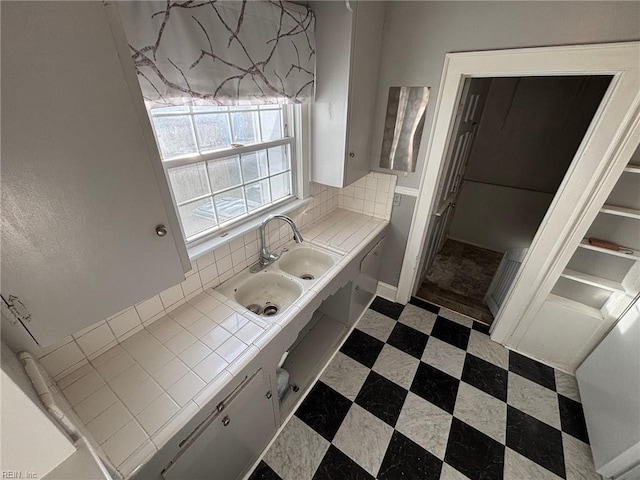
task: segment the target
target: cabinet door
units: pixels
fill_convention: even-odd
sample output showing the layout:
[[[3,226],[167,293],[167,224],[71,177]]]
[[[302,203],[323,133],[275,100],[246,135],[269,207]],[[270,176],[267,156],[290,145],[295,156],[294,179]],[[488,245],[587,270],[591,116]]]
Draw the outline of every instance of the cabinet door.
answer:
[[[373,2],[361,1],[356,4],[351,60],[351,73],[349,82],[347,148],[345,155],[345,176],[344,185],[349,185],[366,175],[370,170],[371,158],[371,133],[375,111],[382,46],[382,38],[385,10],[385,2]]]
[[[352,295],[352,305],[350,317],[353,322],[357,318],[368,305],[371,300],[375,295],[377,290],[378,278],[382,262],[382,257],[385,239],[383,238],[371,249],[363,259],[360,266],[360,273],[357,278],[354,287]]]
[[[230,480],[239,478],[249,467],[265,447],[275,432],[276,428],[271,400],[266,396],[268,385],[261,369],[254,376],[230,403],[191,441],[163,474],[166,480],[204,480],[219,479]]]
[[[151,128],[148,119],[139,115],[143,100],[139,90],[132,90],[124,68],[133,68],[130,58],[120,60],[103,2],[8,2],[2,4],[2,205],[2,295],[18,297],[32,316],[26,325],[37,342],[45,346],[184,280],[183,260],[187,257],[184,245],[174,241],[175,211],[166,209],[162,192],[168,192],[165,177],[156,177],[153,162],[161,162],[156,146],[144,141]],[[161,238],[156,233],[156,225],[166,225],[169,233]]]

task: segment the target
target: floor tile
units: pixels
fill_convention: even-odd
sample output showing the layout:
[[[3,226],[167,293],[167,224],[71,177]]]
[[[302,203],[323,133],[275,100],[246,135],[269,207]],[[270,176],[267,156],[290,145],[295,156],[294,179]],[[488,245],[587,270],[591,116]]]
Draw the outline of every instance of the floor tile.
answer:
[[[398,319],[404,308],[404,305],[397,303],[392,302],[385,299],[381,297],[376,297],[370,306],[371,309],[396,320]]]
[[[405,353],[391,345],[385,344],[373,367],[373,370],[404,388],[408,390],[411,385],[420,361],[414,357]]]
[[[555,391],[556,391],[554,369],[534,360],[510,350],[509,357],[509,370],[522,376],[545,387]]]
[[[330,445],[327,441],[301,420],[293,416],[271,446],[265,455],[264,460],[274,472],[284,480],[310,480],[315,472]]]
[[[440,310],[440,307],[436,305],[430,303],[426,301],[416,297],[411,297],[410,302],[411,305],[414,305],[428,311],[433,313],[438,314]]]
[[[490,327],[491,326],[475,321],[474,320],[472,329],[478,331],[487,335],[489,335]]]
[[[428,340],[427,345],[422,356],[422,361],[439,369],[459,379],[462,374],[466,355],[465,351],[451,345],[435,337],[431,336]]]
[[[248,480],[281,480],[281,477],[274,472],[264,461],[260,461],[259,465],[256,468],[251,475]]]
[[[327,440],[331,442],[350,408],[352,402],[328,386],[321,382],[317,382],[298,409],[295,415]]]
[[[373,371],[372,370],[356,398],[355,402],[362,407],[394,428],[407,394],[407,390]]]
[[[504,473],[504,479],[525,479],[548,480],[561,480],[561,477],[560,477],[543,467],[521,455],[510,448],[505,448]]]
[[[370,369],[348,356],[338,351],[335,356],[323,373],[320,380],[353,402],[369,374]]]
[[[507,431],[506,446],[560,476],[565,477],[562,436],[560,431],[539,420],[508,405],[507,412]]]
[[[486,335],[476,330],[471,330],[468,344],[467,351],[475,356],[502,368],[506,370],[509,366],[509,350],[498,343],[494,342]]]
[[[506,435],[506,424],[507,404],[484,392],[464,382],[461,382],[458,391],[454,412],[454,416],[497,441],[504,444]]]
[[[452,424],[445,457],[445,461],[472,480],[486,479],[490,480],[503,478],[504,458],[504,446],[458,419],[454,418]]]
[[[470,333],[470,329],[457,323],[442,317],[438,316],[433,327],[431,334],[433,336],[463,350],[467,349]]]
[[[378,474],[378,479],[383,480],[394,480],[403,478],[412,479],[427,479],[439,477],[442,465],[442,461],[396,430],[392,437],[384,459]]]
[[[452,419],[452,415],[431,403],[425,400],[411,392],[409,392],[399,417],[396,423],[396,430],[400,432],[425,449],[443,461],[445,453]]]
[[[456,312],[450,310],[446,308],[441,308],[438,316],[440,316],[464,326],[468,328],[472,328],[474,321],[472,318],[466,316]]]
[[[333,444],[372,475],[376,476],[382,462],[394,429],[364,409],[356,404],[353,404],[342,425],[335,436]]]
[[[412,305],[407,305],[400,316],[398,321],[419,331],[428,335],[431,333],[437,314]]]
[[[561,428],[558,395],[553,391],[518,375],[509,371],[508,378],[508,389],[507,400],[508,404],[558,429]]]
[[[445,462],[444,464],[443,462],[440,478],[439,480],[468,480],[469,478]]]
[[[601,477],[596,473],[591,451],[589,445],[565,433],[562,433],[563,450],[567,480],[601,480]]]
[[[507,384],[508,372],[503,369],[472,355],[467,353],[462,375],[462,380],[491,395],[503,401],[507,401]]]
[[[375,478],[371,475],[337,448],[331,445],[328,450],[314,475],[313,480],[336,480],[340,479],[351,480],[372,480]]]
[[[340,351],[353,359],[370,368],[373,366],[378,356],[384,345],[384,343],[377,339],[355,328],[340,350]]]
[[[401,323],[397,323],[387,342],[389,344],[416,358],[420,359],[426,346],[428,337],[427,335]]]
[[[374,337],[381,341],[386,342],[397,322],[394,320],[384,315],[369,309],[365,313],[358,323],[356,328]]]
[[[556,387],[556,391],[566,397],[578,402],[581,402],[577,381],[575,376],[562,372],[558,370],[554,370],[555,379]]]
[[[589,444],[589,439],[582,405],[574,400],[558,394],[559,412],[562,431],[580,440],[585,443]]]
[[[414,393],[444,410],[449,413],[453,413],[458,389],[460,381],[453,377],[431,366],[421,362],[419,366],[410,390]]]

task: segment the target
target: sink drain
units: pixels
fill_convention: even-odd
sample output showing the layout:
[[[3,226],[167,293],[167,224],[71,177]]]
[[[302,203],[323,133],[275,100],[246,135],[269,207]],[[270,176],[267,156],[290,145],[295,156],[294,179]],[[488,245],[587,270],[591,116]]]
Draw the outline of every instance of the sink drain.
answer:
[[[307,273],[303,273],[298,277],[304,280],[311,280],[315,279],[315,276],[311,274]]]
[[[249,304],[251,305],[247,305],[246,308],[253,313],[259,315],[261,314],[263,310],[261,306],[257,304]]]
[[[263,315],[268,316],[273,316],[277,314],[279,310],[279,306],[275,304],[269,303],[267,303],[264,308],[263,311]]]

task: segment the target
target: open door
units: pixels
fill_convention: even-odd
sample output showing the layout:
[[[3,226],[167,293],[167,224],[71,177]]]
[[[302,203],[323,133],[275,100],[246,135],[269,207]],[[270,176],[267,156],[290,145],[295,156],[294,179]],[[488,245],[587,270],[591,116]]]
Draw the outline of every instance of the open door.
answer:
[[[466,167],[486,100],[491,82],[491,78],[468,78],[465,82],[460,102],[458,108],[446,157],[437,188],[436,209],[430,221],[429,233],[426,242],[426,254],[421,276],[426,275],[433,261],[434,256],[440,251],[446,239],[453,217],[454,208],[459,194]]]

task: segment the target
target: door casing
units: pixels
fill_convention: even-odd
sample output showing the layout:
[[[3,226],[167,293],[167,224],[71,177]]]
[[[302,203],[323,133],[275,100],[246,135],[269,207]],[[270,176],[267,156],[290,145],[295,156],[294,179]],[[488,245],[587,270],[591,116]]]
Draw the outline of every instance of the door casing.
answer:
[[[446,54],[436,106],[435,121],[430,135],[422,177],[395,300],[405,304],[418,286],[428,224],[423,220],[430,217],[435,210],[436,191],[464,82],[469,77],[580,75],[612,75],[613,79],[539,228],[500,312],[491,329],[491,339],[505,345],[516,345],[523,336],[614,186],[640,140],[640,42],[617,43],[458,53]]]

